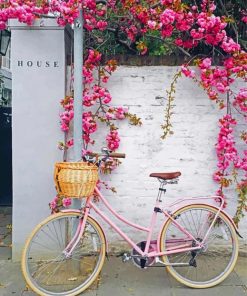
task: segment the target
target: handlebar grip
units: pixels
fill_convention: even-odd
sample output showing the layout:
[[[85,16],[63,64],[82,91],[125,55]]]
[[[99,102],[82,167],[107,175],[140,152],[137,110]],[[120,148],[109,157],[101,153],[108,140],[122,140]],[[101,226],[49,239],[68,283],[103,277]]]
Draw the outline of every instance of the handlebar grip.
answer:
[[[126,156],[126,154],[124,153],[110,153],[109,156],[115,158],[125,158]]]
[[[87,153],[88,156],[95,157],[97,157],[101,154],[97,153],[92,153],[94,152],[90,153]]]

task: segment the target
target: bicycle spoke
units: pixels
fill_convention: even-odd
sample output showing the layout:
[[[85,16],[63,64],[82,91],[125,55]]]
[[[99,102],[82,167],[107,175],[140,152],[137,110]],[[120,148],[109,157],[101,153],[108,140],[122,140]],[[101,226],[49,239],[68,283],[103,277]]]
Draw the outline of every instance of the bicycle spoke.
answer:
[[[55,227],[54,223],[52,223],[53,227],[54,228],[57,239],[58,242],[61,249],[62,250],[63,249],[62,245],[60,241],[60,237],[57,233],[56,227]]]
[[[62,235],[62,233],[61,221],[59,219],[59,226],[60,232]],[[65,246],[65,237],[63,242],[63,238],[62,241],[63,245]],[[61,234],[61,238],[62,236]]]
[[[45,266],[42,267],[37,269],[39,270],[35,271],[36,273],[38,271],[41,275],[41,270],[43,272],[45,270],[52,264],[58,260],[56,259],[60,257],[59,255],[57,258],[53,259],[48,262],[46,262],[43,264],[41,264]],[[40,277],[38,276],[34,278],[36,278],[36,279]]]
[[[46,245],[39,243],[35,241],[32,241],[32,244],[35,244],[40,245],[40,246],[52,251],[53,251],[53,249],[46,246]]]
[[[64,261],[61,261],[55,268],[51,274],[48,274],[47,278],[46,276],[47,280],[43,279],[45,280],[43,281],[47,283],[52,276],[58,271]]]

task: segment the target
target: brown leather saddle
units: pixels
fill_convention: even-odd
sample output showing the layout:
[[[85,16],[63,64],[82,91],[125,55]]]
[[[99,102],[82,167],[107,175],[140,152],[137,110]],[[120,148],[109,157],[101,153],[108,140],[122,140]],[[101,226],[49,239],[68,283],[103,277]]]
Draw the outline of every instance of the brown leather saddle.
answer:
[[[180,176],[181,174],[181,172],[171,172],[169,173],[152,173],[151,172],[150,177],[153,177],[164,180],[171,180],[176,178]]]

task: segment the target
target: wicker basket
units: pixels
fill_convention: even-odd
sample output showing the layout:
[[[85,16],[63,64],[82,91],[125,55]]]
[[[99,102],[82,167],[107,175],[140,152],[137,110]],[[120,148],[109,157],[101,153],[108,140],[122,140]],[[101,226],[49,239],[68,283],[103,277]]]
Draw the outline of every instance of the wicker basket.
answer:
[[[90,164],[86,162],[63,162],[61,163],[56,163],[55,165],[54,178],[56,186],[57,191],[60,196],[76,198],[85,197],[90,196],[93,192],[95,187],[98,180],[98,169],[96,165]]]

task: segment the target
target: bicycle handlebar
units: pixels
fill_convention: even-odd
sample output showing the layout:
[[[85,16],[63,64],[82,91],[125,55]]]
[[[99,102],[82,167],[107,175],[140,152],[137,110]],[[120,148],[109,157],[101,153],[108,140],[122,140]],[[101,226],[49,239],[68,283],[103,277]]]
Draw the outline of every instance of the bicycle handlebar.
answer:
[[[115,158],[125,158],[126,156],[126,154],[124,153],[110,153],[107,155],[99,153],[89,153],[88,155],[93,157],[106,156],[112,157]]]

